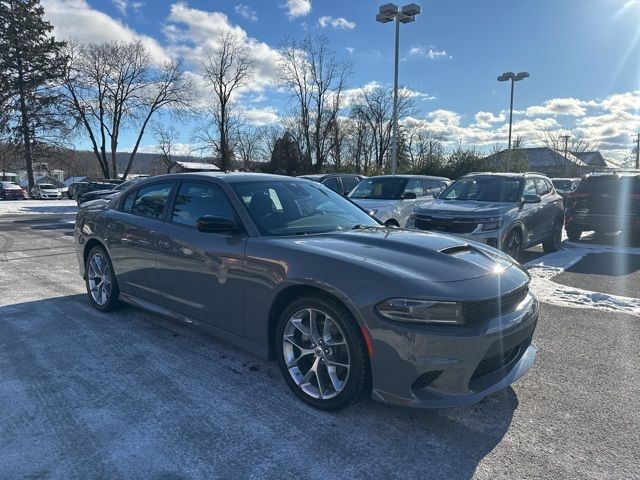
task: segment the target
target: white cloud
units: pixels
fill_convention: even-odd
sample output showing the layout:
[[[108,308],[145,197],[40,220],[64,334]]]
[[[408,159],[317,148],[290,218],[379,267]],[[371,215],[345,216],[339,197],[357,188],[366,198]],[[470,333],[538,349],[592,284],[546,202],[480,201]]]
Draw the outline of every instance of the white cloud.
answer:
[[[267,107],[265,108],[250,108],[243,111],[244,116],[248,122],[256,126],[261,126],[278,123],[279,119],[278,111],[273,107]]]
[[[556,98],[545,101],[541,106],[530,106],[523,112],[528,116],[563,115],[579,117],[587,114],[586,106],[594,106],[588,102],[587,102],[573,98]]]
[[[409,55],[413,57],[418,57],[427,58],[432,60],[439,59],[446,59],[444,58],[452,59],[453,57],[448,54],[446,50],[439,50],[432,46],[428,47],[418,46],[414,46],[409,51]]]
[[[153,58],[158,62],[167,61],[170,57],[157,40],[151,37],[137,33],[126,25],[104,13],[90,7],[85,0],[44,0],[43,4],[45,12],[45,18],[51,22],[54,27],[54,35],[61,39],[76,40],[82,43],[99,43],[113,41],[125,41],[140,40],[150,52]]]
[[[247,52],[251,54],[255,62],[256,71],[252,82],[246,89],[251,90],[259,90],[275,84],[278,56],[278,52],[265,43],[250,37],[244,29],[231,23],[225,14],[218,12],[209,12],[189,7],[184,3],[177,3],[172,5],[164,31],[170,43],[168,49],[177,56],[184,58],[187,62],[189,67],[198,71],[207,50],[216,48],[220,37],[228,32],[235,34],[239,41],[243,43]]]
[[[345,46],[345,50],[350,54],[353,54],[355,50],[353,47],[348,46],[346,48]]]
[[[505,114],[502,112],[497,115],[497,116],[490,112],[481,111],[475,114],[476,127],[480,128],[493,128],[493,124],[503,122],[505,121]]]
[[[299,17],[308,15],[312,9],[311,0],[286,0],[286,3],[281,6],[286,9],[286,13],[290,20]]]
[[[249,6],[243,4],[239,4],[235,6],[235,12],[242,17],[252,21],[258,21],[257,12]]]
[[[343,17],[334,18],[330,16],[324,16],[319,18],[318,22],[321,28],[325,28],[329,26],[333,27],[335,29],[354,29],[357,25],[353,22],[349,21]]]
[[[121,13],[124,16],[126,16],[128,8],[136,12],[145,5],[142,1],[119,0],[112,0],[112,2],[115,6]]]

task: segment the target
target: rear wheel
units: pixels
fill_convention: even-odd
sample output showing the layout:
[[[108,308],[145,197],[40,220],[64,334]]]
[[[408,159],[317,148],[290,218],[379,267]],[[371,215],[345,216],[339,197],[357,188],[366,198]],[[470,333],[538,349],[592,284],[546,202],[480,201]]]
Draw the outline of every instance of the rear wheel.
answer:
[[[275,345],[279,367],[285,380],[295,395],[306,403],[318,409],[326,411],[335,411],[345,408],[359,400],[369,389],[370,378],[368,354],[362,335],[355,321],[348,310],[338,301],[320,294],[315,294],[302,297],[292,302],[281,315],[276,331]]]
[[[97,246],[92,249],[87,257],[85,268],[86,286],[88,295],[91,303],[97,309],[105,312],[113,310],[121,305],[119,298],[119,290],[110,259],[104,248],[100,246]]]
[[[542,244],[544,252],[549,253],[558,251],[560,248],[562,240],[562,229],[563,227],[562,222],[559,221],[554,224],[552,235],[546,240]]]
[[[518,230],[512,230],[507,237],[505,241],[503,251],[509,255],[518,262],[522,249],[522,238]]]
[[[575,227],[571,227],[565,226],[565,231],[566,229],[567,236],[570,241],[577,241],[581,238],[582,230],[579,228]]]

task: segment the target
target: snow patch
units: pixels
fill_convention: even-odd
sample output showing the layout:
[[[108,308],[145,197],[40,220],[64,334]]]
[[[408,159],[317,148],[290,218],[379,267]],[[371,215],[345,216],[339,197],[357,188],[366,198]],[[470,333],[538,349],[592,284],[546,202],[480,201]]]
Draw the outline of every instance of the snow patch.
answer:
[[[565,242],[562,249],[525,264],[531,276],[531,289],[540,301],[551,304],[564,307],[579,307],[632,314],[640,316],[640,298],[626,297],[585,290],[573,287],[566,286],[553,282],[553,278],[577,263],[588,254],[599,253],[611,253],[625,255],[640,255],[640,248],[597,245],[588,245]]]
[[[22,200],[0,201],[0,216],[5,215],[19,215],[42,214],[77,214],[78,208],[75,200],[62,199],[64,200]]]

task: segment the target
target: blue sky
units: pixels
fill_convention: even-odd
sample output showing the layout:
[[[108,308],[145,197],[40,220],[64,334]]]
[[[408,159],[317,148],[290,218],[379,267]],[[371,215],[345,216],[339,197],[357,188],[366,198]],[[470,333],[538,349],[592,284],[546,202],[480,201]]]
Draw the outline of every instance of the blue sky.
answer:
[[[640,94],[638,90],[640,68],[640,0],[543,0],[529,1],[483,0],[430,0],[418,2],[424,10],[415,23],[401,26],[401,83],[415,91],[419,112],[411,121],[445,133],[450,142],[487,149],[493,144],[506,142],[506,111],[510,95],[507,83],[498,83],[495,77],[504,71],[530,71],[531,77],[517,85],[515,133],[523,136],[528,145],[534,145],[541,131],[571,129],[600,143],[603,150],[619,160],[628,155],[632,133],[640,128]],[[273,61],[276,49],[286,37],[301,38],[310,32],[327,35],[338,56],[351,59],[355,68],[348,87],[357,89],[373,82],[389,85],[392,80],[393,25],[374,22],[379,5],[385,2],[321,0],[185,0],[42,0],[57,36],[89,41],[142,38],[158,56],[181,56],[195,73],[202,47],[220,32],[232,29],[242,34],[260,62],[260,77],[242,99],[251,120],[260,125],[274,120],[277,113],[283,114],[283,99],[273,89]],[[184,128],[182,143],[189,145],[189,128]],[[153,148],[150,136],[143,141],[146,149]]]

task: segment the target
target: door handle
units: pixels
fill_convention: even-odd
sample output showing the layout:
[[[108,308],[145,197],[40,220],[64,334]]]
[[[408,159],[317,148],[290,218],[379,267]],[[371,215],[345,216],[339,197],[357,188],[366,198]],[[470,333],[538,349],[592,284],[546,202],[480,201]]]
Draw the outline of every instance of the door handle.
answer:
[[[165,240],[159,240],[158,245],[159,243],[159,247],[165,250],[169,250],[170,248],[170,242]]]

